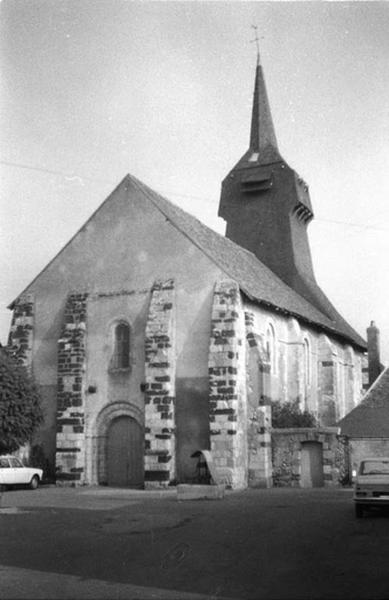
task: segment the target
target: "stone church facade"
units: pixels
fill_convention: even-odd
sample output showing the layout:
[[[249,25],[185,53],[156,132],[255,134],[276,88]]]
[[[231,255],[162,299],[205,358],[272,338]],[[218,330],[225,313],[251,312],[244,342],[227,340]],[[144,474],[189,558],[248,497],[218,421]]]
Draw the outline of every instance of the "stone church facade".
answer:
[[[216,466],[234,488],[272,485],[271,400],[296,401],[315,414],[321,427],[330,427],[359,403],[362,387],[362,365],[366,349],[365,341],[346,323],[319,288],[314,277],[306,228],[313,215],[307,186],[287,164],[278,151],[261,65],[257,64],[249,150],[223,181],[219,214],[227,221],[226,237],[222,237],[128,174],[90,219],[10,306],[14,310],[8,345],[20,361],[32,369],[43,398],[45,422],[35,442],[44,452],[49,469],[58,482],[145,487],[165,486],[194,480],[195,462],[191,455],[199,449],[210,449]]]

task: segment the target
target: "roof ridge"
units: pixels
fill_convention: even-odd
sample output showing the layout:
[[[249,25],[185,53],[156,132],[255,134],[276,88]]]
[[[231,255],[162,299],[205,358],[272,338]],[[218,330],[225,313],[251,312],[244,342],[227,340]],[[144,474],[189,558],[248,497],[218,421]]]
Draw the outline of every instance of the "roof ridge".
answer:
[[[340,322],[333,321],[306,299],[283,281],[251,252],[207,226],[195,216],[187,212],[142,182],[133,175],[127,174],[70,239],[40,271],[7,308],[12,309],[15,304],[70,245],[73,241],[122,186],[128,191],[127,184],[133,185],[136,190],[148,199],[173,225],[195,245],[223,272],[230,278],[235,280],[248,299],[270,307],[274,310],[301,319],[312,326],[319,327],[331,335],[337,336],[362,349],[367,348],[364,340],[341,318]]]
[[[198,241],[193,239],[186,231],[183,231],[179,224],[173,222],[171,216],[167,214],[164,210],[155,200],[152,196],[157,195],[161,199],[168,203],[173,210],[181,212],[186,216],[188,216],[213,235],[218,237],[222,242],[233,247],[235,249],[248,255],[249,257],[258,262],[275,278],[283,285],[294,291],[284,282],[268,267],[257,258],[254,253],[238,244],[229,238],[222,235],[205,224],[195,216],[186,211],[175,204],[163,195],[148,186],[136,178],[129,174],[126,176],[129,177],[131,181],[135,183],[138,190],[146,194],[156,208],[161,211],[168,220],[172,222],[177,229],[187,237],[206,254],[213,262],[217,262],[218,266],[225,272],[225,267],[220,265],[210,253],[208,253]],[[311,303],[303,298],[306,302]]]
[[[136,183],[136,185],[141,192],[146,193],[149,198],[158,209],[170,220],[172,220],[170,216],[166,214],[162,207],[157,204],[151,196],[155,194],[166,202],[175,210],[181,212],[192,219],[223,241],[245,253],[254,259],[258,260],[253,252],[241,246],[232,240],[224,236],[210,227],[208,226],[195,216],[175,204],[162,194],[154,190],[129,173],[127,176],[131,181]],[[183,233],[189,237],[187,233],[183,231],[177,223],[173,224]],[[269,272],[274,273],[265,264],[261,263]],[[195,243],[200,247],[202,245],[191,239]],[[280,279],[275,273],[274,276]]]
[[[6,308],[13,310],[15,304],[27,291],[34,283],[66,249],[79,234],[88,224],[106,203],[108,203],[110,199],[114,194],[123,184],[127,179],[127,175],[122,178],[118,184],[112,191],[77,230],[70,238],[60,249],[53,257],[23,289],[16,297]]]
[[[385,367],[379,375],[367,390],[360,403],[357,407],[369,402],[369,395],[371,395],[378,387],[381,383],[381,379],[382,379],[388,375],[389,375],[389,367]]]
[[[333,307],[343,323],[338,323],[321,311],[308,300],[289,286],[277,275],[250,251],[210,228],[193,215],[178,206],[161,194],[157,192],[133,176],[128,174],[128,178],[177,229],[193,243],[229,277],[237,280],[241,289],[249,299],[255,300],[272,307],[276,310],[285,312],[302,319],[309,323],[319,325],[333,334],[338,335],[364,348],[364,341]],[[179,217],[189,218],[206,232],[210,234],[225,246],[229,246],[238,253],[244,253],[250,262],[257,265],[268,274],[275,283],[285,289],[300,300],[298,301],[314,312],[314,316],[310,318],[300,312],[289,309],[269,300],[256,296],[232,274],[230,269],[226,266],[204,247],[200,240],[195,238],[178,223],[174,219],[174,215],[168,214],[160,202],[165,202],[169,209]],[[341,326],[345,329],[343,322],[351,332],[342,331]],[[250,263],[249,267],[254,266]]]
[[[389,399],[388,395],[389,385],[389,367],[386,367],[380,374],[367,391],[361,401],[338,422],[341,429],[341,433],[351,438],[387,438],[389,435]]]

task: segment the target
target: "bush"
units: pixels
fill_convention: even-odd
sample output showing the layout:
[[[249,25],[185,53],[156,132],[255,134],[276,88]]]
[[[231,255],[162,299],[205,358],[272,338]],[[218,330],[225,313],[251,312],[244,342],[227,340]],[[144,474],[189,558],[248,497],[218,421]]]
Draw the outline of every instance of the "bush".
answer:
[[[40,403],[40,396],[33,380],[24,367],[17,364],[15,360],[8,355],[4,349],[0,347],[0,453],[8,453],[16,451],[19,447],[30,441],[34,432],[44,419]]]
[[[315,416],[307,410],[301,411],[298,400],[282,403],[279,401],[272,401],[271,405],[272,409],[272,428],[293,428],[316,427],[317,423]]]

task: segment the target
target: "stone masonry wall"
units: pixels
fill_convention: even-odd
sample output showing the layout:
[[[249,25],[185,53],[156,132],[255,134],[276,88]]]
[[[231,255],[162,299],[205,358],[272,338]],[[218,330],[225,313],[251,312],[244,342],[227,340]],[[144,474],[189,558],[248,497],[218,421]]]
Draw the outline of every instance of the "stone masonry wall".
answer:
[[[15,305],[12,319],[8,341],[8,348],[12,356],[23,366],[30,368],[32,363],[33,326],[34,324],[34,301],[32,295],[28,294],[19,298]]]
[[[300,487],[302,475],[302,443],[307,442],[317,442],[322,444],[323,462],[323,479],[325,487],[338,485],[348,481],[348,451],[347,442],[343,436],[338,436],[336,428],[291,428],[289,429],[273,429],[272,435],[273,486],[278,487]]]
[[[226,481],[234,488],[247,487],[247,430],[245,332],[244,319],[239,288],[236,281],[219,281],[215,286],[212,311],[211,330],[209,353],[209,379],[210,389],[209,404],[210,426],[210,443],[213,460],[218,471],[225,474]]]
[[[271,431],[270,367],[266,353],[262,337],[255,330],[255,319],[253,312],[245,311],[246,338],[247,387],[248,451],[248,487],[271,487],[272,483]]]
[[[85,372],[86,324],[86,310],[87,294],[71,294],[67,299],[61,336],[58,342],[57,426],[56,463],[56,481],[75,483],[83,483],[85,475],[84,407],[84,392],[83,388]]]
[[[150,304],[146,327],[145,344],[145,487],[149,488],[166,486],[175,479],[175,411],[174,407],[175,399],[175,299],[174,280],[168,280],[164,282],[156,282],[152,288]]]

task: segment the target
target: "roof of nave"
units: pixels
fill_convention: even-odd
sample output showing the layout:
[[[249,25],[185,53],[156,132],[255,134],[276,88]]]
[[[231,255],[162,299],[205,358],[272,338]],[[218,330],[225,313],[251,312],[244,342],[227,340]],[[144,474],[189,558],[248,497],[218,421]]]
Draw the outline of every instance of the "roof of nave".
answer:
[[[275,310],[289,314],[323,330],[327,333],[338,336],[355,346],[365,350],[366,343],[335,310],[333,320],[325,315],[281,280],[276,274],[256,258],[254,254],[214,231],[131,175],[127,175],[116,189],[127,183],[129,195],[140,194],[149,199],[156,208],[184,235],[211,259],[230,278],[234,279],[248,299],[268,306]],[[78,232],[10,305],[9,308],[13,308],[16,302],[31,286],[67,247],[78,234]],[[91,221],[106,203],[110,202],[111,194],[90,218],[87,222]]]
[[[333,310],[332,319],[323,314],[308,301],[283,282],[276,274],[256,258],[254,254],[238,245],[229,239],[217,233],[202,223],[196,218],[183,210],[132,176],[128,175],[129,181],[151,200],[158,209],[184,234],[194,243],[230,277],[238,282],[241,290],[250,300],[266,304],[276,310],[280,310],[303,319],[311,324],[317,325],[331,333],[342,337],[354,345],[366,350],[366,344],[362,337],[349,325],[337,311]]]
[[[342,434],[352,437],[379,438],[389,438],[389,367],[387,367],[380,375],[366,393],[361,403],[346,415],[338,424],[341,428]]]

